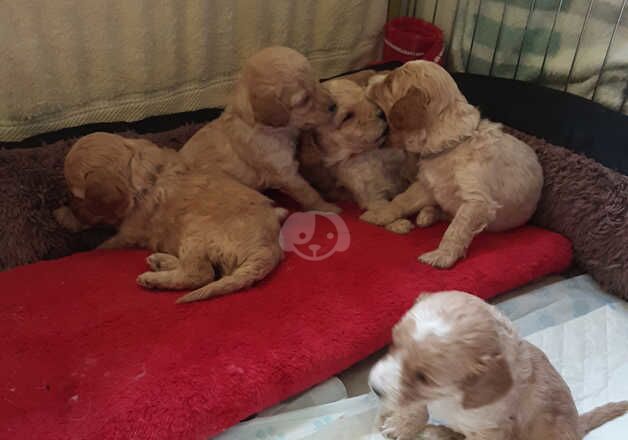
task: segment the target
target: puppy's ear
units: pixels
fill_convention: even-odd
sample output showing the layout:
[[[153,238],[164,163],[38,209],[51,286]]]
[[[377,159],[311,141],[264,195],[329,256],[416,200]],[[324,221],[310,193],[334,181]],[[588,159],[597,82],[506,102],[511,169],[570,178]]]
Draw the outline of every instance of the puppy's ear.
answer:
[[[513,379],[508,365],[502,354],[497,354],[484,357],[476,367],[475,372],[466,378],[463,382],[461,388],[464,393],[463,400],[463,408],[467,409],[471,409],[485,406],[497,400],[507,392],[513,385]]]
[[[123,216],[130,204],[130,197],[128,183],[123,181],[121,177],[115,176],[100,169],[95,169],[86,175],[85,180],[85,199],[90,202],[93,211],[97,214],[105,216],[109,216],[113,214],[119,217]]]
[[[408,91],[405,96],[400,99],[392,106],[388,116],[389,123],[394,129],[401,130],[417,130],[425,127],[428,115],[428,109],[429,99],[425,93],[415,87],[411,87]]]
[[[274,127],[282,127],[288,125],[290,116],[288,109],[283,104],[279,98],[274,94],[272,90],[252,90],[250,96],[250,102],[254,116],[254,119],[261,124]]]

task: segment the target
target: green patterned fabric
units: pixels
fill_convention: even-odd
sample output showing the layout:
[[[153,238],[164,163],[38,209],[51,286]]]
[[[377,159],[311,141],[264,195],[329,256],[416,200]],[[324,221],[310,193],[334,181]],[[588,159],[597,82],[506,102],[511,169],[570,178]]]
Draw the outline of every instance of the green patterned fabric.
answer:
[[[617,110],[623,102],[628,73],[628,11],[624,11],[621,21],[617,25],[623,0],[537,0],[472,0],[460,2],[451,34],[450,65],[454,70],[539,82],[557,88],[564,88],[573,93],[592,98],[595,90],[595,100]],[[610,42],[615,28],[615,36],[611,47]],[[600,76],[601,67],[605,63],[604,73]]]

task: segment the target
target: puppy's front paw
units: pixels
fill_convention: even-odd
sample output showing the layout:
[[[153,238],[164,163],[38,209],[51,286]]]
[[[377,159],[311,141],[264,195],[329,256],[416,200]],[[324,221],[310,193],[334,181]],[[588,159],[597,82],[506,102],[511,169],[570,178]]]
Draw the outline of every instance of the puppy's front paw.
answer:
[[[384,421],[381,427],[381,431],[384,436],[390,439],[397,440],[416,440],[418,435],[425,427],[425,425],[419,417],[412,417],[408,415],[402,415],[395,413],[387,417]]]
[[[414,227],[411,221],[404,219],[399,219],[385,226],[385,228],[390,231],[399,234],[406,234],[410,232]]]
[[[438,248],[436,250],[422,254],[418,259],[419,261],[437,268],[445,269],[446,268],[451,268],[460,257],[459,255],[453,252],[446,250]]]
[[[145,288],[150,289],[160,289],[159,283],[159,279],[156,272],[145,272],[138,276],[136,280],[137,284]]]
[[[366,222],[377,225],[383,226],[388,225],[399,219],[399,215],[389,206],[378,209],[370,210],[363,213],[360,217],[360,219]]]
[[[329,212],[333,213],[338,214],[342,212],[342,209],[338,206],[334,204],[324,201],[322,201],[308,207],[309,210],[320,211],[325,212]]]
[[[423,208],[418,212],[416,219],[416,224],[418,227],[425,228],[431,226],[436,223],[439,219],[439,211],[437,207],[433,206],[427,206]]]
[[[63,207],[58,208],[53,211],[53,215],[58,224],[59,224],[68,231],[76,233],[86,229],[74,215],[70,208],[66,206],[61,206]]]

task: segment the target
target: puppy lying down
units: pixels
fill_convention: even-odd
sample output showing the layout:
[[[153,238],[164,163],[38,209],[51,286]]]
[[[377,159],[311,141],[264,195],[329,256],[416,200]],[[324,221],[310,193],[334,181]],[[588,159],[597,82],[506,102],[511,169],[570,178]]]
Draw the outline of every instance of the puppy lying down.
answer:
[[[450,291],[429,295],[422,295],[396,326],[393,331],[393,343],[388,354],[374,366],[369,379],[372,388],[382,401],[382,430],[388,437],[399,440],[414,439],[424,427],[429,415],[468,439],[487,440],[580,440],[587,432],[628,411],[628,401],[606,404],[582,415],[578,415],[569,388],[540,349],[519,337],[511,322],[495,308],[475,296],[462,292]]]
[[[281,208],[274,208],[270,199],[219,171],[206,169],[201,173],[189,170],[176,151],[160,148],[146,140],[128,139],[108,133],[94,133],[80,139],[70,150],[65,161],[64,174],[72,197],[70,206],[57,209],[54,214],[60,224],[72,230],[100,224],[117,226],[117,234],[102,244],[101,248],[143,247],[155,252],[146,259],[151,270],[137,277],[137,283],[147,288],[164,289],[198,289],[179,298],[177,302],[191,302],[229,293],[246,287],[263,278],[276,267],[283,256],[278,241],[280,221],[288,213]]]
[[[339,212],[339,207],[325,201],[298,172],[298,163],[295,158],[297,139],[301,129],[307,129],[329,122],[334,114],[335,104],[326,91],[322,88],[306,58],[296,51],[285,47],[269,47],[258,52],[246,61],[226,108],[220,117],[199,130],[182,148],[181,153],[190,165],[201,169],[218,167],[249,187],[261,190],[271,188],[279,189],[301,204],[304,209]]]
[[[363,220],[379,225],[387,225],[396,220],[417,213],[417,225],[430,226],[444,214],[452,220],[437,249],[420,256],[420,261],[439,268],[448,268],[464,256],[474,236],[483,230],[502,231],[520,226],[527,222],[534,212],[543,186],[542,168],[533,150],[523,142],[503,132],[500,125],[481,118],[478,110],[469,104],[450,75],[436,63],[413,60],[385,76],[374,77],[367,89],[367,96],[375,101],[385,112],[389,123],[391,144],[400,147],[417,158],[419,171],[418,177],[406,191],[396,197],[388,204],[371,209],[362,215]]]

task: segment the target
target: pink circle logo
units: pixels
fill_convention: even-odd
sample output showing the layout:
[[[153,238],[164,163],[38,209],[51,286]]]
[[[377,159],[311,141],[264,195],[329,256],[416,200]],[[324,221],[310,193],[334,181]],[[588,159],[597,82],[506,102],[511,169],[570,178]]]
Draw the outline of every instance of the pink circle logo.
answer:
[[[314,211],[294,213],[286,219],[281,229],[279,237],[281,248],[287,252],[293,252],[303,259],[310,261],[318,261],[328,258],[337,252],[346,251],[350,245],[350,235],[347,225],[341,217],[333,213]]]

